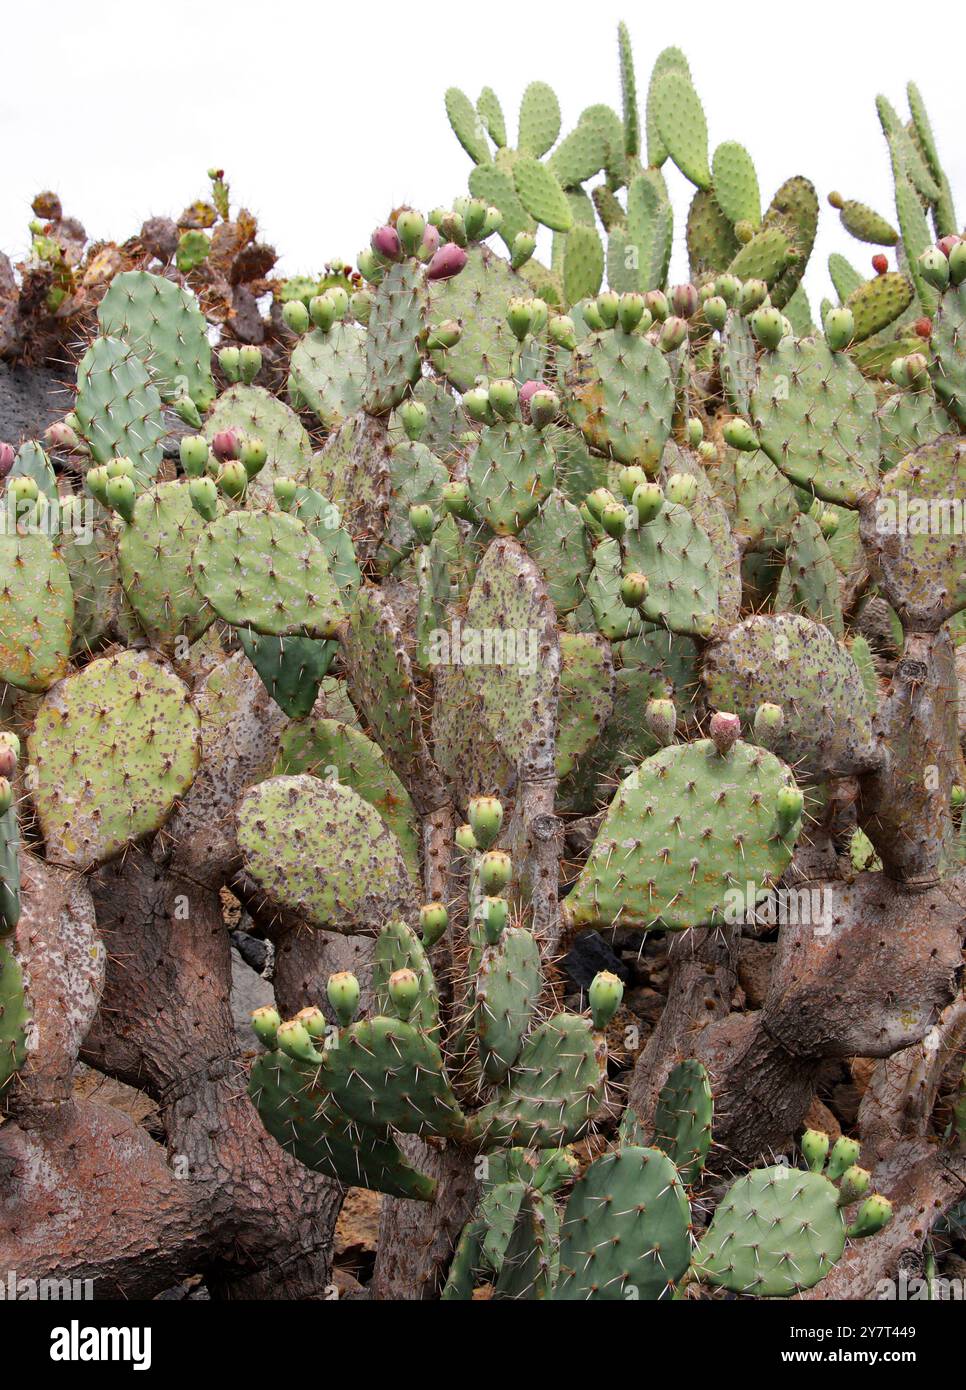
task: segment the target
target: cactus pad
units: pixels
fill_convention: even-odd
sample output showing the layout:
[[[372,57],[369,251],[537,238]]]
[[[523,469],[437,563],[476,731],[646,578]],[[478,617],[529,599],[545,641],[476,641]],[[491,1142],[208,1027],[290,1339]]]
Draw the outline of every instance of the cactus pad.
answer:
[[[515,535],[531,520],[554,484],[554,455],[542,433],[528,425],[502,422],[482,430],[467,478],[472,505],[497,535]]]
[[[507,927],[503,932],[498,943],[484,950],[477,975],[475,1021],[484,1072],[490,1082],[497,1084],[504,1082],[519,1056],[525,1034],[534,1016],[543,984],[543,974],[539,948],[531,932],[522,928]]]
[[[245,436],[261,441],[267,452],[267,461],[250,485],[250,491],[258,500],[267,501],[271,496],[274,483],[279,478],[303,479],[313,455],[308,434],[295,412],[264,388],[252,385],[236,384],[219,396],[205,422],[204,432],[209,444],[220,431],[235,429]]]
[[[192,504],[187,482],[165,482],[138,495],[130,525],[122,523],[118,551],[118,567],[125,593],[147,635],[159,647],[170,646],[179,635],[185,635],[191,643],[203,634],[216,616],[194,585],[191,568],[191,557],[206,525]]]
[[[211,354],[205,318],[194,295],[166,278],[143,271],[126,271],[114,277],[98,307],[98,322],[101,334],[125,342],[144,360],[164,397],[173,400],[187,396],[199,410],[205,411],[214,399],[215,390],[211,374]]]
[[[706,1161],[712,1139],[713,1100],[706,1069],[701,1063],[689,1058],[673,1068],[659,1094],[654,1118],[655,1132],[654,1145],[667,1154],[677,1169],[682,1181],[689,1187],[698,1181]]]
[[[74,609],[73,592],[66,564],[47,536],[39,530],[22,533],[5,528],[0,536],[0,681],[26,690],[43,691],[64,674],[68,665]]]
[[[666,358],[660,350],[639,335],[613,330],[593,334],[575,353],[568,378],[571,396],[567,409],[589,444],[624,464],[637,464],[655,470],[670,432],[675,395]]]
[[[164,435],[161,398],[148,369],[132,348],[114,338],[104,337],[93,341],[79,364],[74,413],[93,460],[98,464],[106,464],[116,457],[129,457],[143,480],[153,479],[160,465],[162,454],[160,442]]]

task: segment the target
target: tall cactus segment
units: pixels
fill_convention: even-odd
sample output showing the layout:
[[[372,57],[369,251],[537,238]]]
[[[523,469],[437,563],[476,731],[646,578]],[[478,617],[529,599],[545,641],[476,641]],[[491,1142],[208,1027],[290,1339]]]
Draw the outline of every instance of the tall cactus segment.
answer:
[[[0,680],[25,690],[43,691],[66,673],[69,657],[74,611],[73,591],[67,567],[60,553],[42,531],[23,533],[5,530],[0,536],[0,562],[4,576],[0,590]]]
[[[98,322],[101,334],[124,342],[145,362],[165,399],[175,402],[186,396],[199,411],[206,411],[216,396],[211,373],[211,351],[207,336],[207,325],[194,295],[165,278],[142,271],[131,271],[115,276],[98,308]]]
[[[127,457],[133,461],[142,480],[149,481],[157,474],[161,460],[161,441],[165,434],[161,397],[148,368],[134,349],[116,338],[102,337],[94,340],[80,361],[77,373],[77,394],[74,410],[80,433],[95,464],[106,464],[116,457]]]

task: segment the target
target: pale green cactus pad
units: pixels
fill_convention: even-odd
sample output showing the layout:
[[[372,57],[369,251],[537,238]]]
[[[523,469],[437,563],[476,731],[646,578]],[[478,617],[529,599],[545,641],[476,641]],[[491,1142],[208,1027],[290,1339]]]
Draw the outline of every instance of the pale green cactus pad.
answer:
[[[0,536],[0,653],[0,680],[24,690],[43,691],[65,673],[69,659],[74,611],[73,593],[67,565],[48,537],[39,530],[22,534],[6,528]]]
[[[165,398],[173,400],[187,396],[199,410],[207,410],[216,395],[211,373],[211,350],[207,335],[207,325],[195,295],[164,277],[141,271],[126,271],[114,277],[98,307],[98,323],[102,334],[127,343],[144,361]]]
[[[79,869],[106,861],[128,844],[162,826],[179,798],[190,788],[200,761],[199,719],[186,687],[161,660],[145,652],[124,651],[95,660],[48,691],[27,744],[35,775],[31,792],[50,861]]]
[[[144,631],[158,647],[169,647],[179,635],[192,642],[202,635],[215,619],[215,613],[197,589],[192,577],[191,560],[196,545],[205,530],[205,523],[192,504],[187,483],[166,481],[140,494],[135,504],[131,524],[119,522],[118,565],[122,585]]]

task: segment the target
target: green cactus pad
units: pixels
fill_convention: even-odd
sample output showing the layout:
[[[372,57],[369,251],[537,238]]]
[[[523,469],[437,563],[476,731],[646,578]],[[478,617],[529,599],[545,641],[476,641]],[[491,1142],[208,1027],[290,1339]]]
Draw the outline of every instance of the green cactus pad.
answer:
[[[689,207],[686,229],[686,236],[690,273],[693,280],[701,282],[706,276],[726,271],[738,253],[739,245],[732,226],[711,191],[698,189]]]
[[[382,574],[389,574],[419,543],[409,520],[409,508],[414,505],[429,505],[438,514],[443,485],[450,480],[444,464],[421,442],[407,442],[393,446],[390,458],[390,475],[391,497],[388,519],[382,541],[376,556],[376,566]]]
[[[236,384],[219,396],[205,422],[204,434],[210,444],[217,433],[231,429],[239,430],[242,435],[260,440],[267,450],[267,461],[250,484],[249,493],[256,500],[266,502],[271,498],[275,481],[281,478],[303,479],[312,457],[311,441],[296,413],[264,388],[252,385]]]
[[[587,585],[587,602],[588,616],[604,637],[613,642],[619,641],[639,635],[644,627],[638,610],[625,606],[621,597],[622,559],[620,544],[616,539],[606,538],[598,543],[594,551],[594,564]],[[574,616],[579,620],[584,616],[580,608]]]
[[[795,176],[784,182],[776,192],[762,220],[762,230],[780,229],[786,236],[790,246],[796,254],[776,281],[769,281],[771,303],[777,308],[783,308],[791,298],[800,283],[813,248],[818,226],[819,204],[814,186],[805,177]]]
[[[602,170],[608,161],[608,142],[602,130],[594,123],[581,121],[571,133],[561,142],[548,161],[548,167],[564,189],[569,189],[579,186]]]
[[[360,409],[366,376],[365,353],[365,331],[358,325],[338,322],[326,333],[316,330],[302,336],[291,355],[288,387],[290,400],[306,406],[313,410],[325,428],[332,430]]]
[[[484,128],[477,112],[469,98],[459,88],[451,87],[445,92],[445,108],[450,124],[460,143],[476,165],[490,161],[491,155]]]
[[[881,431],[883,466],[888,468],[895,467],[909,453],[925,444],[932,444],[940,435],[950,432],[950,419],[939,405],[931,389],[898,391],[883,400],[877,411]]]
[[[596,333],[577,348],[568,375],[570,398],[567,410],[589,445],[625,464],[636,464],[655,469],[670,433],[674,404],[674,391],[665,354],[641,336],[616,330]]]
[[[86,536],[82,530],[75,536],[69,528],[62,532],[60,539],[61,554],[67,566],[74,598],[71,650],[74,655],[93,652],[109,634],[124,596],[120,586],[115,539],[106,522],[96,517],[92,532]]]
[[[303,720],[313,709],[321,682],[327,673],[338,649],[337,642],[298,637],[281,637],[259,634],[250,629],[237,629],[237,636],[246,655],[258,673],[266,689],[282,710],[293,720]]]
[[[633,252],[634,281],[627,287],[642,292],[662,288],[665,283],[672,246],[673,224],[673,212],[660,175],[650,170],[646,170],[633,179],[628,189],[625,252]]]
[[[519,1209],[506,1245],[493,1293],[494,1300],[545,1300],[551,1297],[558,1270],[559,1218],[552,1200],[537,1190],[524,1188]]]
[[[966,425],[966,280],[957,287],[949,287],[942,296],[933,326],[931,341],[934,354],[930,370],[936,395],[960,426]]]
[[[215,613],[195,586],[190,562],[196,545],[205,531],[205,523],[192,504],[187,482],[165,482],[139,494],[130,524],[121,523],[118,550],[118,566],[122,585],[144,631],[157,647],[169,648],[178,636],[186,636],[190,643],[198,639],[214,621]]]
[[[560,660],[555,611],[535,564],[512,538],[493,540],[479,566],[467,606],[465,627],[479,635],[481,660],[467,667],[479,692],[485,720],[503,750],[524,778],[547,773],[553,768],[554,729],[556,724]]]
[[[886,328],[901,316],[914,300],[914,288],[906,276],[895,272],[890,272],[878,276],[858,287],[849,294],[845,304],[853,313],[854,325],[853,343],[862,342]]]
[[[461,665],[439,665],[434,668],[434,701],[432,723],[432,735],[435,761],[448,784],[453,788],[454,801],[463,808],[476,795],[506,796],[516,781],[516,769],[501,748],[483,715],[482,702],[478,685],[472,678],[470,670]]]
[[[665,72],[653,89],[653,112],[662,143],[681,172],[697,187],[705,189],[711,185],[711,175],[708,165],[708,141],[707,124],[702,105],[686,72],[675,66]]]
[[[44,449],[36,441],[26,441],[18,448],[14,464],[7,478],[30,477],[36,482],[40,493],[52,501],[58,494],[56,474]]]
[[[574,226],[573,213],[561,185],[550,169],[536,158],[521,154],[513,163],[513,174],[515,189],[524,208],[537,222],[558,232],[568,233]]]
[[[788,1296],[815,1285],[828,1274],[841,1256],[845,1245],[845,1225],[838,1204],[838,1191],[834,1184],[819,1174],[778,1166],[754,1170],[737,1181],[720,1203],[695,1255],[695,1271],[702,1280],[736,1292],[767,1297]]]
[[[531,426],[515,422],[501,422],[483,429],[467,475],[471,504],[497,535],[516,535],[535,515],[554,484],[555,455],[542,433]]]
[[[507,131],[504,114],[499,99],[494,91],[488,87],[484,87],[481,92],[476,104],[476,109],[488,132],[495,145],[499,148],[507,146]]]
[[[595,1160],[577,1182],[568,1201],[561,1230],[560,1276],[554,1296],[556,1301],[603,1300],[655,1301],[672,1297],[674,1286],[691,1265],[690,1212],[684,1185],[672,1162],[660,1150],[629,1145]]]
[[[43,691],[65,674],[69,659],[74,608],[73,594],[68,569],[60,553],[40,530],[21,533],[5,527],[0,536],[0,651],[0,680],[23,690]]]
[[[766,751],[739,741],[726,756],[720,756],[709,739],[664,748],[645,761],[620,784],[575,887],[566,900],[568,914],[575,928],[613,925],[678,930],[725,921],[738,894],[758,896],[778,880],[790,861],[799,825],[783,823],[775,806],[781,788],[794,785],[792,774],[783,762]]]
[[[411,1166],[389,1132],[355,1124],[345,1117],[321,1084],[319,1067],[311,1062],[298,1061],[275,1049],[255,1058],[248,1089],[264,1127],[280,1145],[308,1168],[325,1174],[346,1186],[360,1186],[398,1197],[431,1202],[437,1189],[434,1181]]]
[[[397,840],[375,808],[349,786],[304,774],[293,776],[275,776],[250,789],[240,802],[236,814],[238,841],[246,870],[273,905],[298,914],[310,925],[349,933],[379,930],[388,919],[409,914],[418,893]]]
[[[77,373],[77,393],[74,408],[80,431],[96,464],[106,464],[116,457],[129,457],[143,480],[154,479],[163,457],[160,442],[164,435],[161,398],[143,361],[128,345],[113,338],[95,338],[81,360]]]
[[[760,615],[747,619],[706,650],[702,674],[708,702],[716,708],[736,712],[750,730],[758,706],[765,701],[780,704],[784,713],[784,728],[774,748],[808,776],[849,775],[874,762],[874,746],[861,678],[846,648],[835,639],[825,626],[800,615],[783,614],[775,616]]]
[[[422,339],[428,325],[429,303],[424,272],[419,263],[408,259],[392,266],[374,293],[365,342],[365,372],[364,407],[372,415],[385,415],[401,401],[420,376]]]
[[[0,817],[0,937],[12,932],[17,926],[20,915],[20,891],[21,885],[19,860],[20,834],[16,807],[12,805]]]
[[[651,622],[664,624],[673,632],[709,637],[717,622],[719,611],[720,567],[710,539],[685,507],[667,502],[650,523],[626,531],[624,573],[641,572],[648,577],[650,588],[641,608],[642,615]]]
[[[473,1115],[468,1126],[468,1140],[488,1148],[508,1144],[539,1148],[555,1148],[581,1137],[602,1099],[606,1075],[606,1046],[602,1037],[593,1033],[586,1018],[561,1012],[539,1026],[528,1036],[507,1086],[497,1096]]]
[[[28,745],[36,779],[31,793],[43,832],[48,860],[80,869],[108,860],[126,845],[162,826],[179,798],[190,788],[200,761],[199,720],[185,685],[159,660],[144,652],[125,651],[95,660],[51,689],[42,703]]]
[[[883,594],[905,623],[934,630],[966,606],[966,540],[954,514],[955,500],[966,470],[966,445],[959,436],[947,435],[908,454],[898,466],[883,477],[874,516],[869,518],[867,545],[876,550]]]
[[[829,274],[841,304],[845,303],[850,295],[866,283],[865,279],[851,264],[845,257],[838,253],[832,253],[828,259]]]
[[[776,351],[766,352],[761,359],[758,387],[753,396],[753,410],[762,448],[790,480],[828,501],[851,507],[875,489],[879,466],[880,442],[873,390],[843,353],[833,353],[818,339],[785,339]]]
[[[0,1095],[5,1090],[11,1078],[26,1063],[27,1051],[27,1030],[30,1023],[24,991],[23,973],[9,941],[0,940]]]
[[[469,188],[472,195],[491,206],[497,207],[503,218],[499,231],[508,248],[512,248],[515,237],[521,233],[535,234],[537,226],[536,221],[525,208],[519,196],[511,173],[491,163],[477,165],[470,173]]]
[[[559,102],[553,90],[548,84],[537,81],[528,85],[523,94],[519,113],[518,134],[519,149],[538,159],[552,147],[560,134],[561,120]]]
[[[699,1062],[689,1058],[673,1068],[659,1094],[654,1119],[655,1132],[654,1145],[668,1155],[677,1169],[682,1181],[689,1187],[698,1182],[710,1150],[712,1138],[713,1100],[706,1068]]]
[[[358,730],[335,719],[319,718],[290,724],[282,733],[274,771],[276,775],[296,775],[306,773],[327,781],[335,780],[351,788],[377,810],[395,836],[411,876],[419,881],[419,833],[417,816],[408,793],[388,764],[381,748]]]
[[[739,142],[729,141],[721,144],[715,149],[712,162],[714,195],[725,215],[732,224],[743,221],[749,222],[753,226],[757,226],[761,219],[760,191],[754,164],[747,150]]]
[[[510,377],[517,342],[506,322],[506,307],[509,299],[522,293],[525,284],[507,263],[483,245],[468,249],[466,264],[460,274],[432,285],[430,318],[433,326],[450,319],[456,320],[462,327],[461,339],[453,348],[432,354],[434,366],[457,390],[464,392],[472,388],[480,375],[499,380]]]
[[[757,351],[755,341],[746,319],[732,310],[721,333],[721,345],[719,364],[722,383],[729,404],[739,415],[748,416],[751,411],[751,397],[757,383]]]
[[[790,530],[785,553],[785,562],[776,592],[775,605],[780,610],[801,613],[826,625],[837,639],[844,638],[844,623],[841,605],[839,579],[832,553],[819,525],[810,515],[803,513],[797,517]]]
[[[596,295],[601,287],[604,271],[604,249],[595,229],[584,226],[576,226],[567,234],[564,254],[563,273],[564,294],[567,302],[573,304],[584,298]]]
[[[560,633],[561,671],[555,766],[558,778],[563,778],[571,772],[579,759],[597,740],[606,726],[614,707],[614,668],[609,644],[596,634],[574,633]]]
[[[503,932],[498,943],[484,950],[475,982],[475,1025],[484,1072],[491,1084],[502,1084],[518,1059],[525,1035],[535,1015],[543,985],[543,972],[539,948],[531,932],[522,928],[508,927]]]
[[[888,247],[895,246],[899,238],[899,234],[884,217],[868,206],[854,200],[844,200],[839,211],[839,217],[842,224],[849,233],[858,240],[866,243]]]
[[[361,412],[347,419],[328,439],[322,451],[314,456],[305,475],[307,484],[334,504],[339,509],[344,527],[360,559],[367,560],[373,556],[382,540],[389,516],[392,481],[390,466],[392,449],[385,423]]]
[[[592,560],[588,534],[578,509],[559,492],[554,490],[548,496],[536,518],[529,522],[526,531],[526,546],[528,553],[540,570],[550,596],[559,615],[564,615],[578,606],[583,598]]]
[[[647,162],[649,166],[659,168],[669,156],[669,151],[661,136],[658,120],[657,89],[664,75],[672,71],[680,71],[690,82],[690,69],[685,55],[679,48],[669,47],[659,52],[653,67],[646,102],[646,126]],[[627,63],[625,63],[623,46],[621,53],[622,84],[625,94],[625,126],[628,119],[628,111],[633,107],[632,121],[635,129],[637,122],[636,101],[633,88],[633,68],[630,62],[630,48],[627,44]],[[624,76],[626,69],[630,74],[630,82],[628,86]]]
[[[271,636],[333,637],[344,612],[337,586],[329,570],[322,546],[298,519],[283,513],[242,511],[226,514],[206,527],[194,550],[192,565],[196,587],[223,621]]]
[[[98,324],[102,335],[124,342],[144,360],[165,399],[174,400],[187,396],[200,411],[206,410],[216,395],[211,373],[211,350],[207,335],[207,324],[194,294],[163,277],[144,271],[126,271],[114,277],[98,307]]]

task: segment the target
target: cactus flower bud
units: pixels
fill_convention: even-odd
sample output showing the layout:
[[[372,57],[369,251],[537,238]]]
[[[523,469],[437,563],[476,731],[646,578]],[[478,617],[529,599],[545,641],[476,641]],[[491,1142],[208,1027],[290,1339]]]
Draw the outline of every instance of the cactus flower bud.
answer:
[[[348,1027],[353,1021],[358,1010],[361,990],[358,980],[351,971],[341,971],[330,975],[327,982],[327,999],[341,1026]]]
[[[505,898],[494,896],[485,896],[480,905],[480,914],[486,940],[488,944],[493,945],[497,944],[507,923],[509,915],[509,905]]]
[[[432,538],[435,527],[435,519],[433,508],[428,504],[412,504],[409,508],[409,522],[413,532],[419,542],[425,545],[429,544]]]
[[[478,846],[487,851],[495,842],[499,835],[503,822],[503,807],[498,798],[490,796],[480,796],[471,799],[468,806],[468,819]]]
[[[280,1016],[275,1008],[268,1006],[264,1006],[255,1010],[251,1016],[252,1027],[259,1040],[266,1048],[273,1049],[276,1044],[276,1035],[281,1022]]]
[[[891,1203],[881,1195],[875,1194],[864,1201],[859,1209],[855,1220],[847,1229],[847,1236],[854,1238],[861,1238],[875,1234],[886,1226],[892,1218],[893,1211]]]
[[[691,506],[698,496],[698,483],[696,478],[688,474],[675,473],[668,478],[665,488],[665,498],[672,503],[686,507]]]
[[[804,795],[799,787],[792,785],[781,787],[777,794],[776,801],[776,810],[780,824],[787,830],[797,823],[802,815],[804,804]]]
[[[857,1165],[851,1165],[844,1173],[840,1182],[839,1199],[839,1206],[847,1206],[861,1199],[868,1191],[871,1181],[871,1175],[869,1171]]]
[[[297,335],[301,335],[307,332],[310,326],[310,316],[306,305],[300,300],[293,300],[284,304],[282,311],[282,318],[288,328]]]
[[[407,967],[391,973],[388,982],[388,990],[391,1001],[398,1017],[404,1021],[408,1020],[420,997],[420,982],[417,973]]]
[[[860,1152],[860,1145],[858,1141],[843,1135],[837,1139],[831,1150],[826,1169],[826,1176],[832,1181],[838,1181],[849,1167],[857,1162]]]
[[[647,482],[637,486],[632,495],[632,503],[637,512],[639,523],[643,525],[648,523],[656,517],[664,506],[665,498],[663,490],[657,482]]]
[[[610,972],[604,971],[597,974],[592,981],[588,990],[588,1001],[595,1030],[600,1031],[606,1028],[619,1008],[622,1001],[624,988],[620,979]]]
[[[647,729],[661,746],[668,746],[674,741],[676,726],[676,712],[674,704],[670,699],[659,698],[648,701],[645,707],[644,720]]]

